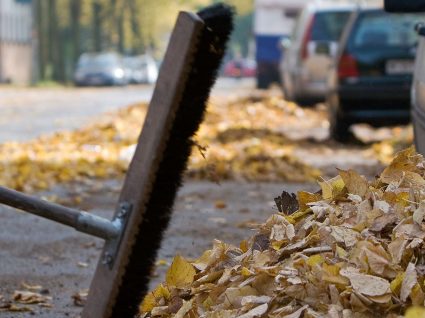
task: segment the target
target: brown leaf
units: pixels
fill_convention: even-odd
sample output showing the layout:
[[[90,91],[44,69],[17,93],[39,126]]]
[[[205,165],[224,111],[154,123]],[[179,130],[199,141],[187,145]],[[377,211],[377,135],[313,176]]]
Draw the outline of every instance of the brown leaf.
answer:
[[[366,296],[381,296],[391,292],[390,287],[390,283],[386,280],[382,278],[376,276],[363,274],[357,272],[353,269],[345,269],[340,271],[341,275],[348,278],[350,281],[351,285],[355,291]]]
[[[274,199],[275,202],[279,212],[287,214],[291,214],[297,211],[299,208],[298,202],[294,193],[289,193],[285,191],[283,191],[281,195],[275,198]]]
[[[349,169],[351,170],[346,171],[342,170],[338,170],[341,177],[349,193],[356,195],[358,195],[363,198],[368,190],[368,183],[366,179],[353,170]]]
[[[417,274],[414,263],[409,263],[406,270],[403,281],[402,282],[400,293],[400,298],[402,301],[406,301],[409,296],[411,292],[413,287],[417,284]]]

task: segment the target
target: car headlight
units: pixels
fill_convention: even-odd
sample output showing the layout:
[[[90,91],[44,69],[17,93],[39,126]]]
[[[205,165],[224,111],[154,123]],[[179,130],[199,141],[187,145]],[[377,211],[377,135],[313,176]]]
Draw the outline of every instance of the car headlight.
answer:
[[[113,72],[114,77],[121,78],[124,76],[124,70],[120,68],[116,69]]]

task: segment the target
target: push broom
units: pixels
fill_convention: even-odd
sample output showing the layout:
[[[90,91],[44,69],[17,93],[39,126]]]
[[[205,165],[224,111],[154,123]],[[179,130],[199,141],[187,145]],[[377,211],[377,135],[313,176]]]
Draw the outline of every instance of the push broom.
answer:
[[[203,118],[210,90],[215,81],[225,48],[233,27],[233,9],[225,4],[217,4],[195,13],[180,12],[172,34],[134,156],[128,170],[113,219],[109,220],[84,212],[42,200],[4,187],[0,187],[0,203],[70,226],[79,231],[104,239],[105,244],[91,284],[87,301],[82,314],[82,318],[131,318],[138,314],[138,306],[147,291],[150,274],[164,231],[168,224],[177,190],[181,184],[183,175],[193,144],[192,137],[196,132]]]

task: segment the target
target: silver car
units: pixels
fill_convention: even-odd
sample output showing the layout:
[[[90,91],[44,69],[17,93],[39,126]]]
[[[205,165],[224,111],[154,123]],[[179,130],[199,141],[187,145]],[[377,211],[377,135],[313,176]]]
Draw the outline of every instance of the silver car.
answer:
[[[128,80],[126,76],[124,67],[121,56],[115,53],[85,53],[80,56],[74,74],[74,81],[77,86],[93,86],[116,85],[123,85],[127,84]]]
[[[127,75],[130,83],[140,84],[143,83],[148,84],[152,84],[156,82],[158,75],[158,68],[155,60],[151,56],[146,54],[147,55],[142,55],[130,57],[124,57],[124,63],[126,70]]]
[[[280,67],[280,71],[284,94],[287,100],[294,101],[302,105],[309,105],[318,102],[324,101],[327,93],[327,77],[329,69],[338,50],[338,42],[350,14],[357,6],[349,4],[320,3],[308,4],[301,13],[297,21],[292,35],[290,39],[283,40],[282,45],[283,52]]]
[[[411,104],[412,102],[411,113],[414,129],[415,141],[417,151],[425,155],[425,21],[420,21],[416,26],[416,30],[419,36],[419,45],[416,54],[416,56],[411,94]],[[385,9],[389,12],[397,13],[408,12],[425,12],[425,0],[398,1],[394,0],[385,0]]]
[[[419,47],[417,52],[415,66],[413,82],[412,89],[412,110],[411,112],[414,129],[416,147],[419,152],[425,155],[425,25],[421,25],[417,27],[420,40],[419,41]]]

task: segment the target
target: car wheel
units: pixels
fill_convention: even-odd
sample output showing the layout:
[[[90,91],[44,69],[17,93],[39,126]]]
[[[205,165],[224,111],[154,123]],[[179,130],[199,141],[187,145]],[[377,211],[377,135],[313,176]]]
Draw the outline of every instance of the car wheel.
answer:
[[[317,101],[311,98],[303,97],[299,97],[297,96],[293,99],[295,103],[296,103],[301,107],[309,108],[314,107],[317,103]]]
[[[334,140],[340,142],[348,142],[352,137],[352,135],[349,129],[351,124],[351,123],[348,118],[338,111],[331,111],[329,112],[330,132],[330,137]]]
[[[264,75],[258,75],[257,78],[257,88],[260,89],[268,89],[268,88],[270,84],[270,80],[268,76]]]

